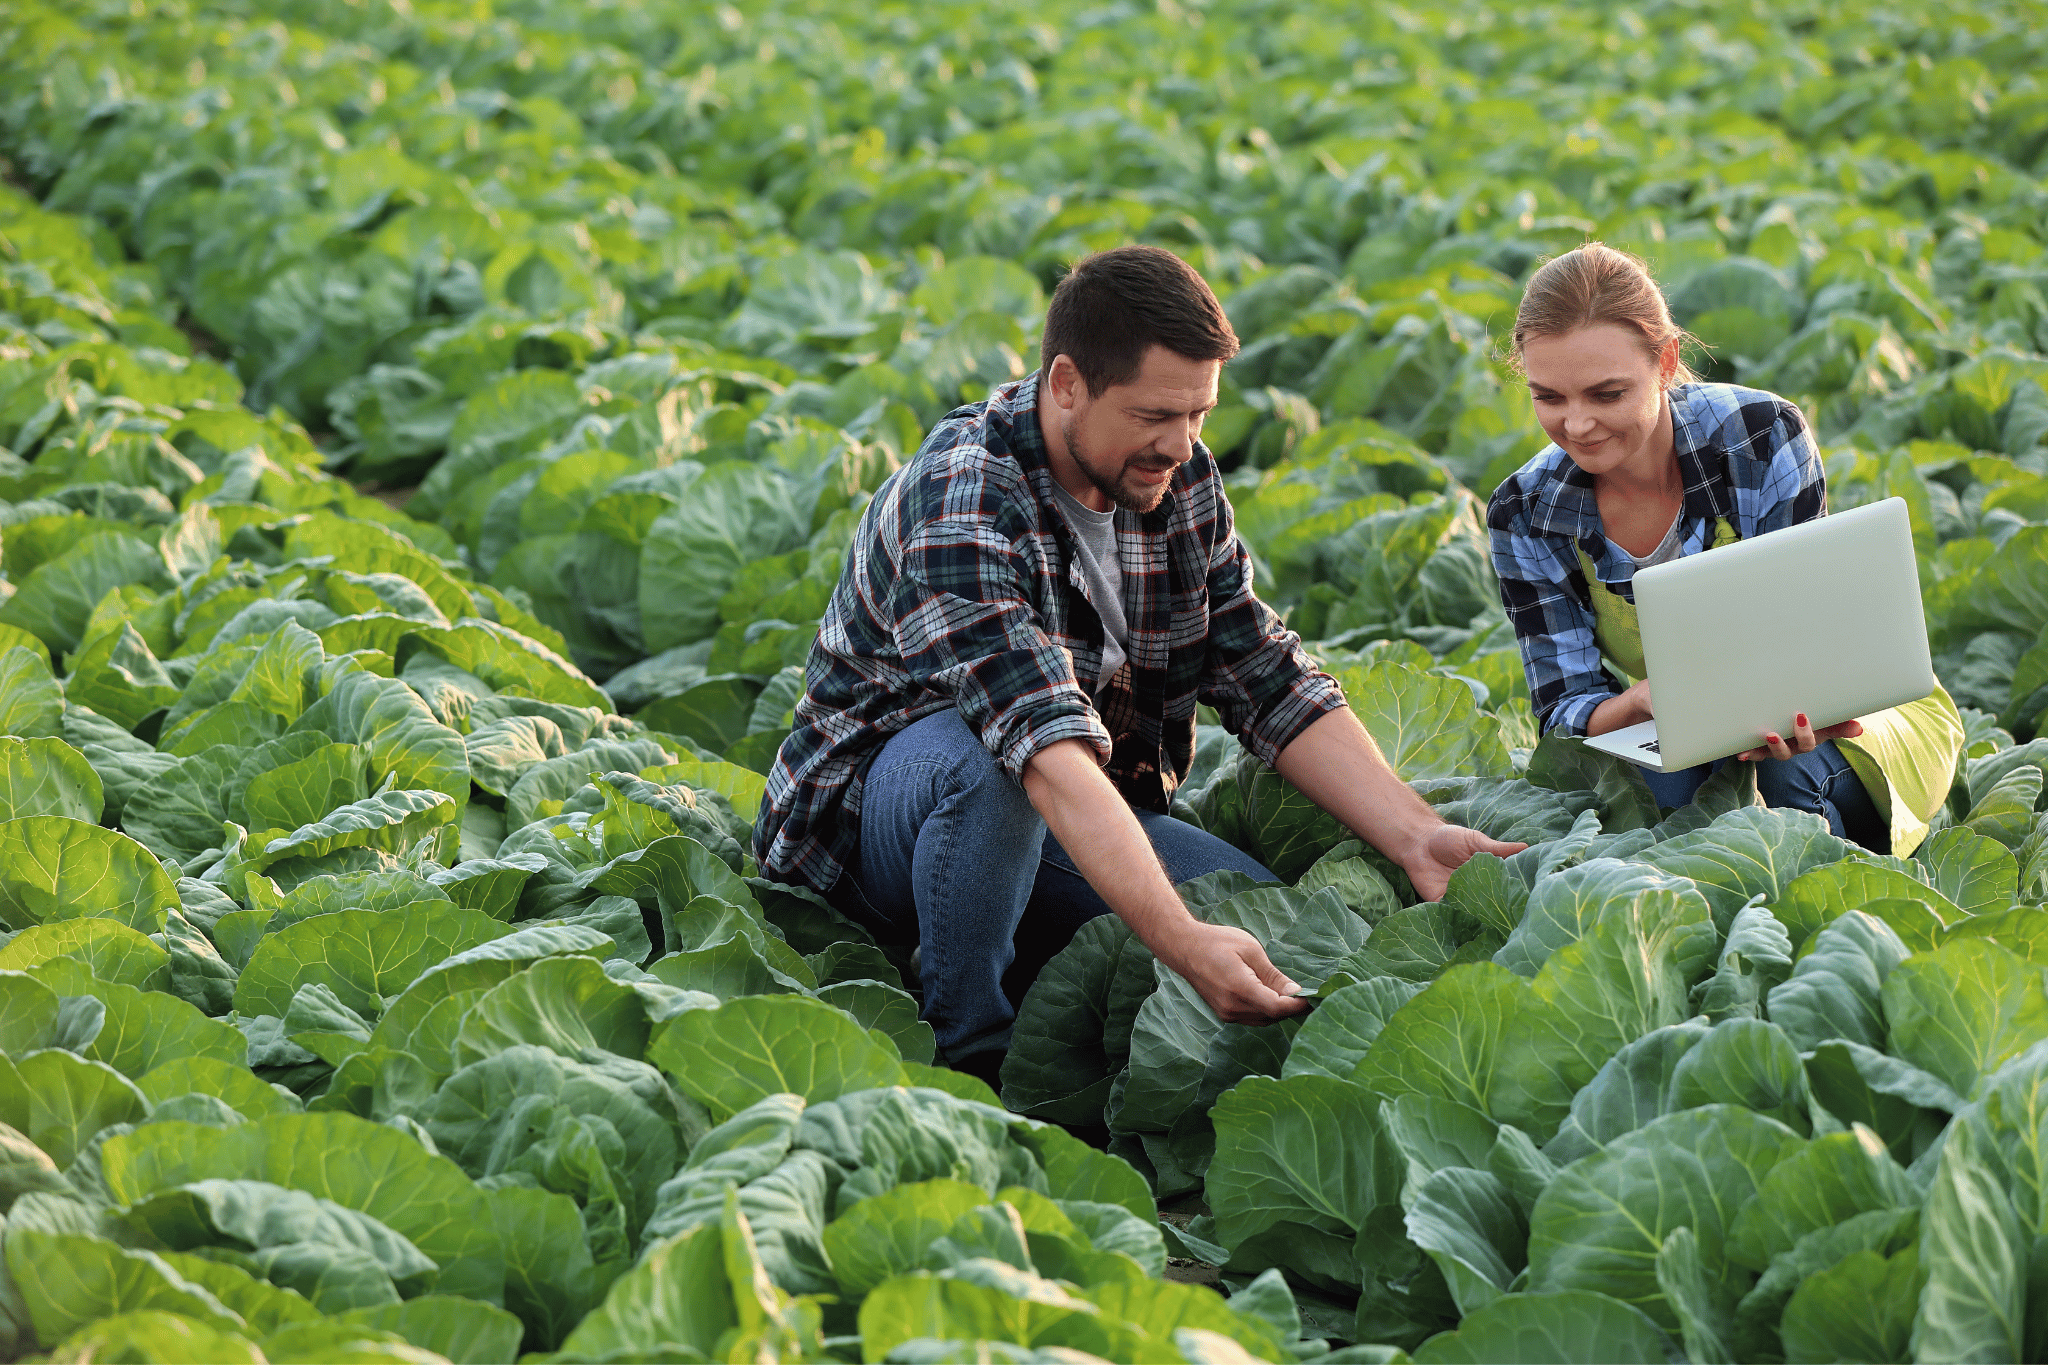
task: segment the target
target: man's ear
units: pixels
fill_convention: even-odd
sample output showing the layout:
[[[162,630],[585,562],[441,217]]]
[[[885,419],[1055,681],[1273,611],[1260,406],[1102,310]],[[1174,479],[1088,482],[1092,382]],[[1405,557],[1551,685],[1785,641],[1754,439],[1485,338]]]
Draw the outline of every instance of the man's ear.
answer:
[[[1055,406],[1066,412],[1071,412],[1079,406],[1086,393],[1086,383],[1077,366],[1067,354],[1061,353],[1052,360],[1043,383]]]

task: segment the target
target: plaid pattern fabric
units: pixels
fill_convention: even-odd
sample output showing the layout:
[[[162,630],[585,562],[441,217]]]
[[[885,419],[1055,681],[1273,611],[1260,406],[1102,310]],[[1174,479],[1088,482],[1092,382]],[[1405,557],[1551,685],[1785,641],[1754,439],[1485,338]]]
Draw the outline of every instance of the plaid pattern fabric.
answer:
[[[1597,704],[1623,688],[1600,661],[1591,597],[1575,550],[1583,547],[1600,581],[1632,602],[1633,559],[1603,534],[1591,478],[1552,443],[1496,488],[1487,509],[1494,563],[1506,612],[1516,631],[1535,711],[1542,728],[1582,736]],[[1805,420],[1795,405],[1770,393],[1729,385],[1690,383],[1668,391],[1676,455],[1684,486],[1681,522],[1681,554],[1694,554],[1707,547],[1717,518],[1726,518],[1743,539],[1823,516],[1826,510],[1824,472]]]
[[[862,779],[887,738],[927,715],[954,706],[1011,775],[1020,780],[1030,757],[1059,740],[1078,737],[1094,748],[1119,791],[1134,806],[1164,811],[1191,763],[1196,703],[1210,704],[1252,753],[1269,762],[1311,722],[1346,703],[1337,682],[1315,667],[1272,610],[1253,596],[1250,558],[1239,541],[1215,461],[1204,446],[1178,471],[1161,506],[1149,513],[1116,512],[1128,632],[1128,662],[1093,695],[1078,680],[1099,676],[1104,635],[1076,561],[1076,540],[1054,503],[1033,375],[947,415],[869,504],[807,663],[805,691],[770,774],[753,847],[766,875],[828,891],[857,848]]]

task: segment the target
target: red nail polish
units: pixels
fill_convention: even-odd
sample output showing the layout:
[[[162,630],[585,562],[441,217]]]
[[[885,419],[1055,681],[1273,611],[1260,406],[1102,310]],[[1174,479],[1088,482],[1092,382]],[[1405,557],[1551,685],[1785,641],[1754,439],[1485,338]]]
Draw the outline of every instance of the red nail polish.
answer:
[[[1805,713],[1801,713],[1795,716],[1795,723],[1797,726],[1804,727],[1808,725],[1808,720]]]

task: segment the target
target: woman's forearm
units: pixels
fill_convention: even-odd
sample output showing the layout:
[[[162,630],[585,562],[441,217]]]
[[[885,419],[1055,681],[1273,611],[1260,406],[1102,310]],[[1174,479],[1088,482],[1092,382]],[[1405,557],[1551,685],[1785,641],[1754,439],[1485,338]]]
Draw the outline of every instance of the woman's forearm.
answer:
[[[1610,697],[1596,706],[1587,721],[1586,731],[1587,735],[1601,735],[1653,719],[1647,680],[1642,680],[1619,694]]]

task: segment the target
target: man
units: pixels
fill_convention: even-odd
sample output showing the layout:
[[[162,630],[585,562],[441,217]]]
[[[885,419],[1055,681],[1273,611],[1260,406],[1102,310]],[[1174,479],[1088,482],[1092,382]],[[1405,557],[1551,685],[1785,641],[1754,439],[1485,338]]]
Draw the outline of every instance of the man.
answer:
[[[1306,1008],[1251,934],[1195,920],[1174,891],[1175,883],[1226,867],[1269,881],[1273,875],[1239,850],[1166,813],[1191,760],[1195,710],[1202,701],[1259,757],[1406,870],[1422,896],[1439,897],[1452,870],[1477,851],[1507,854],[1520,848],[1444,822],[1392,772],[1338,689],[1252,591],[1252,569],[1200,428],[1238,341],[1207,283],[1172,253],[1127,246],[1085,259],[1059,285],[1048,308],[1039,373],[947,415],[867,509],[807,665],[806,690],[768,781],[754,848],[767,876],[811,886],[882,936],[920,942],[924,1010],[946,1062],[994,1081],[1027,978],[1092,915],[1114,911],[1226,1021],[1269,1022]],[[1030,970],[1004,978],[1020,945]]]

